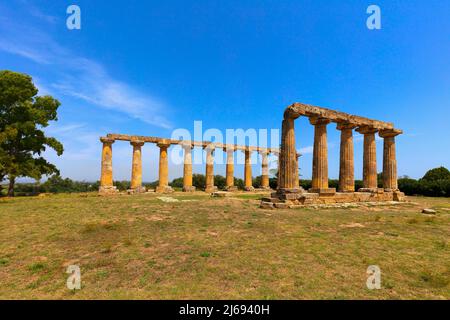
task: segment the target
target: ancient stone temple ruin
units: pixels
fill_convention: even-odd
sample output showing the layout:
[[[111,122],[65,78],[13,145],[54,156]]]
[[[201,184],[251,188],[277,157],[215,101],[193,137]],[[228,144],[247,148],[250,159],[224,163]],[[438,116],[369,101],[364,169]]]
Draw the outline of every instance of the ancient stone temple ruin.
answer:
[[[215,149],[222,149],[227,153],[226,174],[226,191],[233,191],[238,189],[234,184],[234,153],[239,150],[245,153],[244,181],[245,191],[253,191],[252,180],[252,168],[251,157],[253,152],[260,152],[262,159],[262,170],[261,189],[269,190],[269,179],[268,158],[271,153],[276,154],[280,153],[278,148],[269,148],[245,146],[219,143],[175,140],[155,137],[135,136],[116,134],[109,134],[105,137],[99,139],[103,143],[100,186],[99,193],[106,194],[116,193],[117,189],[113,184],[112,153],[112,146],[115,141],[129,141],[133,149],[130,192],[139,193],[146,191],[142,184],[142,163],[141,150],[145,143],[154,143],[160,148],[159,165],[159,183],[155,191],[159,193],[169,193],[174,191],[169,185],[168,174],[169,167],[168,164],[168,148],[172,145],[181,145],[184,150],[183,192],[192,192],[196,190],[192,183],[192,149],[195,147],[200,147],[204,149],[206,153],[206,180],[204,191],[210,193],[217,191],[217,187],[214,184],[214,153]]]
[[[314,106],[299,103],[295,103],[285,110],[282,126],[282,138],[279,159],[278,186],[277,192],[271,194],[270,198],[264,198],[260,206],[265,207],[287,208],[300,205],[357,202],[386,201],[404,201],[404,194],[399,191],[397,183],[397,165],[395,147],[395,137],[403,132],[394,128],[393,124]],[[295,120],[302,116],[308,117],[310,122],[314,127],[314,137],[312,179],[312,189],[305,191],[299,185],[299,168],[296,148],[294,124]],[[329,187],[328,178],[327,124],[336,123],[337,130],[341,130],[339,184],[338,190]],[[364,136],[363,175],[363,187],[355,192],[354,171],[353,129]],[[377,179],[376,146],[375,137],[376,132],[384,139],[383,160],[383,188],[378,188]]]
[[[159,183],[155,191],[159,193],[173,192],[168,180],[168,148],[172,145],[182,145],[184,152],[183,192],[195,192],[192,182],[192,148],[202,147],[206,153],[206,163],[205,167],[206,179],[204,191],[210,193],[214,192],[218,189],[214,184],[214,149],[222,149],[227,153],[226,176],[226,191],[233,191],[237,190],[234,184],[234,154],[238,149],[245,153],[245,171],[244,175],[245,191],[253,191],[251,154],[258,151],[262,156],[262,189],[270,190],[269,183],[268,157],[270,153],[279,155],[278,190],[262,200],[261,208],[285,208],[306,205],[357,202],[403,201],[405,196],[397,187],[397,166],[395,146],[395,137],[403,132],[392,125],[394,124],[300,103],[295,103],[285,110],[282,125],[281,149],[276,149],[216,143],[201,141],[189,141],[175,140],[152,137],[111,134],[99,139],[103,142],[100,193],[106,194],[118,192],[113,183],[112,160],[112,145],[116,140],[129,141],[133,148],[130,192],[137,193],[146,191],[142,184],[142,168],[141,149],[145,143],[154,143],[160,148],[159,167]],[[294,121],[304,115],[314,127],[314,139],[312,173],[312,186],[308,191],[300,187],[298,159],[300,155],[296,149]],[[337,130],[341,131],[339,178],[338,190],[329,187],[327,137],[327,126],[335,122]],[[354,164],[353,130],[364,136],[363,170],[363,188],[355,191]],[[376,144],[375,135],[377,134],[384,139],[383,160],[383,187],[378,189],[377,176]]]

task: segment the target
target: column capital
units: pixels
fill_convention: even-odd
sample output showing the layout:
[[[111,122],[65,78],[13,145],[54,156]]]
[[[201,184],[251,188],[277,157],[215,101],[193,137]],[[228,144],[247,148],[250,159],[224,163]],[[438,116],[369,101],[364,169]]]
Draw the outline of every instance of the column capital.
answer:
[[[156,143],[156,145],[160,148],[168,148],[171,144],[168,140],[164,139],[161,140]]]
[[[378,132],[379,130],[376,128],[368,126],[361,126],[357,128],[356,131],[362,134],[374,134]]]
[[[341,131],[342,130],[352,130],[358,127],[356,124],[345,122],[340,122],[342,123],[338,123],[336,129]]]
[[[192,149],[194,148],[194,144],[193,146],[192,142],[188,141],[183,141],[179,144],[184,150],[189,149],[193,150]]]
[[[393,129],[391,130],[380,130],[379,132],[379,136],[383,138],[390,138],[395,137],[401,134],[403,134],[403,130]]]
[[[224,145],[223,147],[223,151],[226,152],[235,152],[236,150],[236,149],[235,145]]]
[[[100,137],[100,141],[105,144],[112,144],[116,141],[114,139],[107,137]]]
[[[312,125],[326,125],[330,123],[331,121],[330,119],[318,117],[310,117],[309,120]]]
[[[131,145],[135,147],[142,147],[145,143],[144,141],[138,140],[132,140],[130,141],[130,145]]]
[[[216,145],[214,143],[210,143],[203,146],[203,148],[204,150],[209,151],[215,151]]]

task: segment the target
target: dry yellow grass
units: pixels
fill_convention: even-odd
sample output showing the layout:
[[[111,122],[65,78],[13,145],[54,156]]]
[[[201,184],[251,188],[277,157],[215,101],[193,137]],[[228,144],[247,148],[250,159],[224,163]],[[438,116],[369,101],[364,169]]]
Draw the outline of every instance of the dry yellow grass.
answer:
[[[201,193],[190,195],[178,193],[172,197],[185,201],[166,203],[158,200],[154,194],[128,196],[100,197],[94,194],[54,195],[46,197],[0,199],[0,298],[26,299],[129,299],[411,299],[450,299],[450,199],[408,198],[415,203],[401,206],[337,209],[262,210],[258,208],[258,195],[223,198],[211,198]],[[66,288],[66,267],[72,264],[80,265],[82,277],[82,290],[72,292]],[[382,289],[371,291],[366,288],[366,270],[369,265],[378,265],[382,272]],[[438,210],[437,216],[427,216],[420,213],[422,207],[432,207]]]

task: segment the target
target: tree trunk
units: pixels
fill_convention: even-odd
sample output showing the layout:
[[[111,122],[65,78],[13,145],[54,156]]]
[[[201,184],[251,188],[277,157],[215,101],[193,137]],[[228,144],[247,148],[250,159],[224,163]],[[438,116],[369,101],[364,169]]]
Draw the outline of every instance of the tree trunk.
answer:
[[[8,197],[13,197],[14,195],[14,191],[15,177],[10,177],[9,182],[8,193]]]

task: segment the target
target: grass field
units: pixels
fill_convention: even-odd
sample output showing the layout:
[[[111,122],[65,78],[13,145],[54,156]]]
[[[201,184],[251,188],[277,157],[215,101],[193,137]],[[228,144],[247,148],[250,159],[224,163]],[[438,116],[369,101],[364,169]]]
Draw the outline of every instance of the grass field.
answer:
[[[408,198],[412,203],[396,206],[338,209],[263,210],[258,208],[260,195],[240,195],[230,198],[212,198],[202,193],[188,195],[176,192],[172,197],[181,201],[172,203],[163,202],[154,194],[128,196],[100,197],[94,194],[53,195],[42,197],[0,199],[0,299],[231,299],[450,299],[450,199]],[[382,290],[368,290],[366,286],[366,270],[369,265],[378,265],[382,272]],[[67,265],[80,265],[82,285],[81,290],[71,291],[66,288]],[[439,213],[434,216],[421,214],[421,208],[435,208]]]

